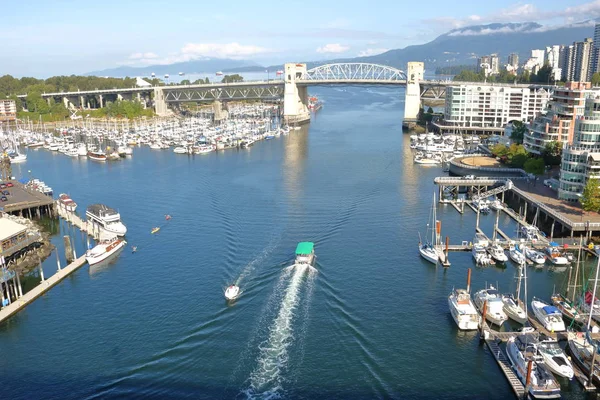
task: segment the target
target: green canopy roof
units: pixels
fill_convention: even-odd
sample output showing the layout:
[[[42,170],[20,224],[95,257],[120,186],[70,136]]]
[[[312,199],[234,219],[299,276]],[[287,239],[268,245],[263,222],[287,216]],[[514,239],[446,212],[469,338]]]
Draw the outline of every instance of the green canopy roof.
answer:
[[[310,254],[313,252],[314,244],[313,242],[299,242],[297,246],[296,251],[296,255],[305,255]]]

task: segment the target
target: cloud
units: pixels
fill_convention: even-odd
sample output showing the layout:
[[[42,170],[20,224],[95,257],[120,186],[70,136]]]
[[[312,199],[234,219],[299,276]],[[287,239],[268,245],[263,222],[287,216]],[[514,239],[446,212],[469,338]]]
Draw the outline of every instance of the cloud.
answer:
[[[358,53],[358,57],[365,57],[380,54],[385,52],[389,50],[390,49],[384,48],[370,48],[363,50]]]
[[[549,30],[556,29],[563,26],[572,24],[575,21],[587,20],[600,17],[600,0],[595,0],[583,4],[552,10],[545,8],[541,9],[530,3],[513,5],[493,12],[488,15],[472,15],[464,18],[444,17],[433,18],[422,21],[429,24],[433,24],[441,29],[455,28],[460,28],[476,24],[483,24],[497,22],[528,22],[532,21],[545,22],[550,22],[550,27],[542,29]],[[496,33],[494,32],[470,32],[465,35],[485,34]]]
[[[243,45],[236,42],[223,44],[213,43],[189,43],[185,45],[177,52],[171,53],[164,57],[161,57],[155,53],[149,52],[144,53],[140,52],[132,53],[127,60],[121,63],[123,65],[135,65],[139,66],[150,65],[164,65],[200,59],[214,58],[243,59],[258,55],[272,52],[273,50],[264,47],[253,45]]]
[[[349,46],[345,46],[338,43],[334,43],[332,44],[327,44],[323,46],[316,49],[317,54],[318,53],[342,53],[350,49],[350,47]]]

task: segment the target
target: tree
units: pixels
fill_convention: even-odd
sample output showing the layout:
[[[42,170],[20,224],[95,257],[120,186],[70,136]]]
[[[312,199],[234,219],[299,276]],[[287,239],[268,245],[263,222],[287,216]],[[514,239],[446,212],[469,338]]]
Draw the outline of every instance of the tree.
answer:
[[[496,144],[490,149],[492,153],[495,157],[502,157],[507,155],[509,150],[508,147],[502,144]]]
[[[542,155],[547,165],[560,165],[562,156],[562,143],[555,141],[547,143],[543,151],[542,150]]]
[[[434,111],[431,106],[429,106],[427,112],[429,114],[433,114],[434,112]]]
[[[530,81],[533,82],[541,83],[545,83],[549,84],[552,79],[552,72],[553,70],[551,66],[547,63],[540,68],[536,74],[531,75]]]
[[[545,164],[543,159],[541,158],[531,158],[524,162],[523,169],[527,172],[536,175],[542,175],[544,172]]]
[[[594,73],[591,79],[591,82],[593,86],[599,86],[600,84],[600,72],[595,72],[597,73]]]
[[[183,80],[179,83],[182,85],[189,85],[191,84],[190,80],[186,79]]]
[[[587,182],[580,200],[582,207],[585,211],[600,211],[600,187],[599,189],[600,182],[595,178],[590,178]]]
[[[524,135],[528,130],[524,123],[520,121],[514,121],[513,124],[513,128],[511,134],[511,138],[514,143],[521,144],[523,143]]]
[[[225,75],[222,80],[222,83],[226,83],[241,82],[243,81],[243,77],[241,75],[237,74],[232,74],[234,75]]]

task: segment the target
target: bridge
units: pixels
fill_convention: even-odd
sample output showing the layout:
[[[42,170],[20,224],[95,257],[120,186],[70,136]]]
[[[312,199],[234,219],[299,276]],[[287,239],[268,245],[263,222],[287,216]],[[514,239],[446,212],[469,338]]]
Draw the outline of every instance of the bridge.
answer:
[[[244,100],[248,99],[267,100],[283,100],[284,108],[284,117],[290,122],[300,123],[308,121],[310,117],[307,87],[321,85],[385,85],[405,87],[405,103],[404,122],[410,124],[416,122],[421,104],[421,98],[444,99],[446,86],[458,84],[450,81],[429,81],[424,79],[424,62],[409,62],[406,71],[384,65],[365,63],[332,63],[309,69],[302,63],[288,63],[284,65],[283,80],[253,81],[230,83],[219,83],[142,87],[49,93],[41,94],[49,103],[51,99],[63,102],[68,109],[84,109],[102,107],[109,101],[138,99],[145,105],[153,104],[158,115],[169,115],[169,105],[185,102],[209,102],[227,100]],[[26,102],[26,95],[21,95],[22,100]]]

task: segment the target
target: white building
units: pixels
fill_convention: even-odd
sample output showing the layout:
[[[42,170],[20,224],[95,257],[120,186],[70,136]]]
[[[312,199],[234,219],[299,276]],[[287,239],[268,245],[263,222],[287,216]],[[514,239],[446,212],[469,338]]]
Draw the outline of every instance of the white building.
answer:
[[[508,122],[515,121],[528,121],[545,109],[550,97],[550,92],[542,88],[538,88],[527,85],[489,85],[464,84],[455,86],[449,86],[446,91],[446,99],[444,117],[436,126],[445,131],[470,131],[476,133],[502,133]]]
[[[528,71],[531,73],[537,73],[544,63],[545,55],[545,50],[541,49],[535,49],[531,51],[531,56],[523,66],[524,70]]]
[[[560,55],[561,45],[554,45],[546,47],[545,56],[545,61],[552,69],[551,79],[555,81],[559,81],[561,79],[562,71],[560,64]]]
[[[11,121],[16,119],[17,110],[15,101],[10,99],[0,99],[0,121]]]

